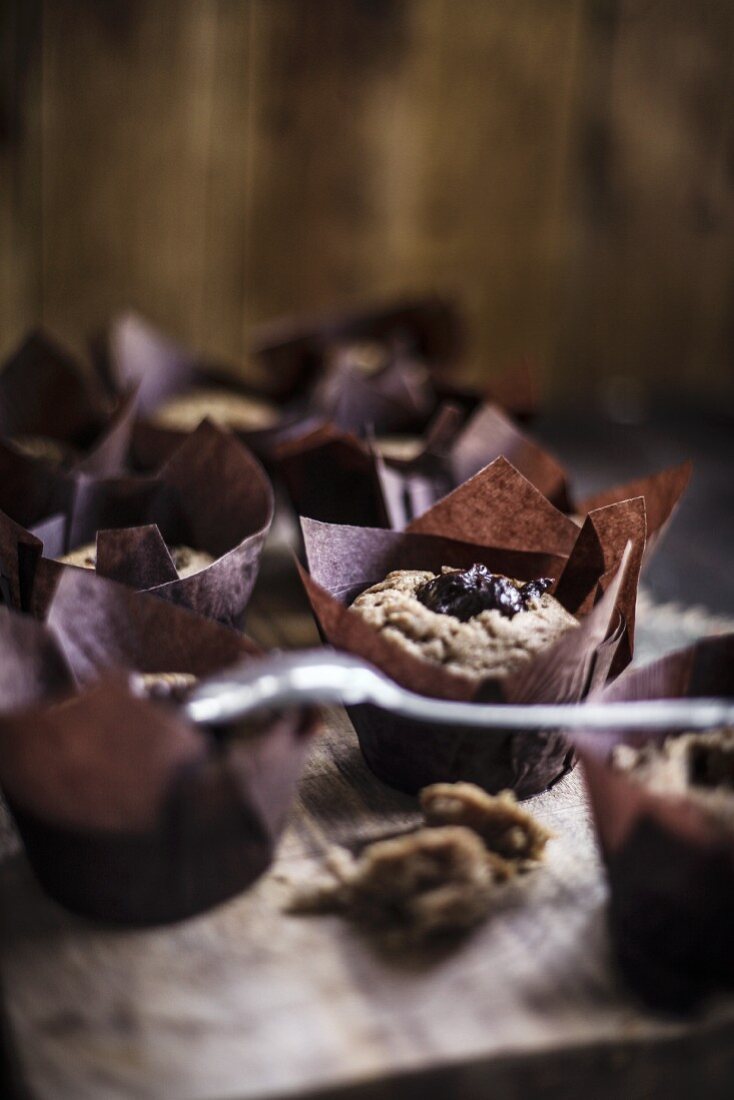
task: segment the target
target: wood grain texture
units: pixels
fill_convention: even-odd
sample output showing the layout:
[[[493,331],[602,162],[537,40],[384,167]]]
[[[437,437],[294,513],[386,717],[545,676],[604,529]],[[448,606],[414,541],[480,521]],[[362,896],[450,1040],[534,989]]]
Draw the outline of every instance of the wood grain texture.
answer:
[[[734,201],[732,106],[734,71],[734,7],[720,0],[707,0],[693,7],[682,0],[661,4],[632,0],[594,0],[585,5],[584,48],[577,87],[578,101],[570,147],[574,163],[569,186],[570,242],[564,357],[566,388],[590,373],[601,390],[620,379],[623,388],[636,388],[656,381],[692,390],[725,388],[732,378],[730,365],[734,276],[731,247]]]
[[[29,327],[36,323],[41,314],[41,133],[40,122],[41,98],[41,0],[8,0],[0,6],[0,357],[13,351]]]
[[[213,355],[243,362],[251,325],[282,313],[350,304],[386,295],[436,289],[456,293],[470,324],[467,375],[488,378],[526,353],[540,361],[549,393],[586,395],[635,382],[725,390],[731,383],[729,355],[734,328],[732,122],[734,10],[729,0],[656,4],[643,0],[518,0],[514,4],[462,0],[162,0],[153,6],[141,0],[9,0],[2,8],[2,80],[0,348],[8,347],[27,323],[42,317],[75,344],[113,312],[132,305]]]
[[[127,4],[47,0],[44,9],[44,321],[76,341],[116,310],[134,306],[195,344],[207,342],[214,353],[237,354],[241,349],[243,218],[241,207],[246,106],[240,82],[247,69],[247,24],[232,18],[241,5],[170,0],[153,6],[137,0]]]
[[[609,957],[604,911],[606,893],[578,771],[532,802],[533,811],[556,832],[545,866],[502,891],[489,921],[456,947],[388,954],[337,916],[297,917],[280,911],[293,880],[310,874],[328,842],[356,843],[407,827],[417,820],[416,802],[385,787],[367,770],[345,714],[333,709],[301,782],[299,799],[274,868],[252,891],[204,916],[166,929],[119,931],[71,918],[42,895],[20,853],[10,844],[0,867],[2,926],[0,965],[13,1047],[32,1100],[134,1100],[309,1097],[379,1100],[420,1097],[505,1098],[640,1100],[663,1092],[673,1100],[728,1097],[734,1068],[734,1007],[730,998],[716,1003],[690,1023],[663,1020],[644,1013],[621,989]],[[294,572],[284,568],[283,553],[270,553],[251,611],[249,628],[267,644],[311,644],[315,639],[314,623],[304,616]]]
[[[511,5],[489,5],[479,0],[401,0],[397,3],[333,2],[295,6],[288,0],[271,0],[254,5],[253,176],[249,306],[257,319],[279,310],[323,308],[333,301],[345,305],[361,297],[432,288],[455,292],[465,309],[471,333],[468,373],[484,377],[526,352],[545,359],[555,342],[554,270],[560,261],[558,224],[562,216],[562,184],[578,36],[579,4],[574,0],[552,5],[530,0]]]

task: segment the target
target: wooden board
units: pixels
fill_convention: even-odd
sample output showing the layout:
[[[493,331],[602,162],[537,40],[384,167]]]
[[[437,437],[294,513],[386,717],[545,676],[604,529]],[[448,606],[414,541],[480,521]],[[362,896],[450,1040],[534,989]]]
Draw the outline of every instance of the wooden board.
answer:
[[[37,323],[41,312],[41,68],[41,0],[6,0],[0,7],[0,358],[12,352],[28,328]]]
[[[501,4],[476,0],[279,0],[6,0],[0,16],[0,352],[10,346],[25,326],[42,318],[75,344],[112,312],[132,306],[214,355],[243,360],[251,325],[278,314],[433,288],[457,294],[470,324],[467,371],[486,378],[528,352],[542,363],[548,391],[558,395],[598,394],[617,401],[653,385],[731,390],[734,191],[732,184],[734,7],[723,0],[655,4],[640,0],[522,0]]]
[[[532,810],[556,832],[545,867],[502,891],[489,921],[455,948],[388,955],[337,916],[297,917],[280,911],[292,880],[310,873],[324,844],[380,835],[416,821],[415,801],[389,790],[368,772],[345,714],[333,711],[305,772],[291,822],[274,869],[250,892],[201,917],[170,928],[140,931],[112,930],[73,918],[43,896],[20,853],[6,859],[0,868],[3,932],[0,962],[14,1047],[32,1100],[225,1100],[262,1100],[287,1096],[414,1097],[619,1097],[692,1097],[728,1097],[734,1073],[734,1001],[720,1001],[690,1025],[646,1015],[620,988],[610,962],[604,917],[605,887],[592,835],[581,779],[577,772],[534,801]],[[268,644],[312,644],[315,631],[279,562],[270,556],[250,616],[250,630]]]

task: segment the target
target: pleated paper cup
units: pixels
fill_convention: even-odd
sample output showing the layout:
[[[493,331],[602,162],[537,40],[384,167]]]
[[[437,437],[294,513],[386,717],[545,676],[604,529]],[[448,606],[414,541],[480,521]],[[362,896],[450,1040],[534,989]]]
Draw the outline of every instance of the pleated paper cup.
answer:
[[[113,398],[106,394],[94,375],[51,337],[39,330],[30,334],[0,369],[0,437],[6,447],[24,455],[24,441],[43,440],[51,441],[57,451],[57,463],[42,457],[35,460],[43,467],[54,466],[69,470],[79,470],[102,476],[115,474],[124,469],[130,442],[137,403],[136,386],[123,387]]]
[[[175,704],[142,698],[129,671],[215,673],[236,661],[259,659],[255,646],[241,635],[168,604],[95,577],[68,573],[62,578],[47,623],[0,608],[0,782],[37,877],[48,893],[66,907],[91,917],[123,924],[145,925],[176,920],[198,913],[244,890],[270,865],[316,725],[314,714],[300,709],[210,731],[192,726]]]
[[[239,627],[256,579],[263,546],[272,521],[274,495],[261,465],[233,435],[204,422],[153,476],[101,479],[76,474],[67,498],[57,503],[59,510],[29,530],[0,513],[0,547],[4,574],[10,578],[9,586],[20,595],[17,607],[44,616],[49,598],[63,565],[52,559],[96,540],[96,572],[189,608],[202,615]],[[214,560],[210,565],[185,578],[179,577],[168,548],[183,545],[208,553]],[[30,581],[22,575],[29,560],[35,562]],[[38,542],[43,545],[45,557],[38,556]]]
[[[499,457],[504,457],[560,510],[581,520],[594,509],[640,496],[645,499],[648,523],[647,561],[669,523],[692,474],[689,462],[579,500],[573,494],[571,476],[557,459],[521,429],[495,404],[483,404],[466,420],[455,406],[446,405],[418,439],[416,455],[406,459],[381,454],[377,441],[346,432],[329,423],[282,444],[277,453],[277,464],[297,513],[327,522],[405,529],[442,498]]]
[[[318,418],[303,405],[298,388],[280,384],[277,378],[263,377],[261,387],[250,384],[233,370],[205,360],[193,350],[176,343],[142,318],[128,313],[113,321],[104,337],[97,341],[97,361],[113,392],[119,393],[132,386],[138,387],[140,419],[135,424],[132,443],[132,457],[136,468],[146,471],[160,466],[192,433],[159,424],[155,415],[168,400],[199,387],[258,401],[268,401],[277,406],[277,421],[271,426],[250,430],[236,430],[235,435],[266,463],[278,444],[303,431]]]
[[[707,993],[734,985],[734,969],[730,941],[734,915],[734,834],[715,822],[689,795],[655,792],[611,765],[613,748],[623,743],[639,747],[649,741],[660,744],[675,733],[671,730],[620,733],[611,729],[573,736],[583,768],[610,887],[609,920],[615,954],[627,984],[652,1007],[679,1011],[693,1008]],[[734,634],[707,639],[645,667],[627,671],[601,695],[603,702],[734,695]]]
[[[576,702],[627,664],[633,649],[637,581],[645,542],[645,506],[640,497],[590,513],[581,530],[502,458],[441,501],[404,532],[302,521],[308,568],[300,573],[323,637],[335,647],[360,655],[410,691],[438,698],[519,702]],[[474,563],[485,564],[490,570],[523,580],[554,576],[553,593],[581,624],[512,675],[475,684],[413,654],[377,631],[349,608],[356,596],[395,569],[426,569],[438,572],[443,565],[465,568]],[[431,782],[468,780],[495,792],[508,787],[524,798],[548,787],[566,772],[574,756],[567,740],[561,733],[472,730],[410,722],[368,706],[349,708],[367,764],[387,784],[412,793]]]

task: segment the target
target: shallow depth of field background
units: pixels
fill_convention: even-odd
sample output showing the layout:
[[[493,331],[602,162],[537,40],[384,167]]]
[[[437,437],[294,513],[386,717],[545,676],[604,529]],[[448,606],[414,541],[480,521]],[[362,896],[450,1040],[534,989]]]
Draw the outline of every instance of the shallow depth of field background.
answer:
[[[722,399],[732,394],[731,352],[734,341],[734,3],[721,0],[243,0],[4,0],[0,6],[0,353],[9,352],[27,326],[41,320],[76,345],[116,310],[130,305],[213,354],[243,360],[250,325],[281,313],[355,303],[403,291],[446,290],[459,297],[470,325],[467,374],[487,378],[526,353],[540,361],[546,393],[553,398],[642,399],[659,391]]]

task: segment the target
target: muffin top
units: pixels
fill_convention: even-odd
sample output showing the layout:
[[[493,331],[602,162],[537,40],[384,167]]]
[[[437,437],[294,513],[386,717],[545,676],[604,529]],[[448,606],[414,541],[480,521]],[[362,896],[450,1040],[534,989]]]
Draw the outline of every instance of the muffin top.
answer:
[[[475,683],[488,678],[500,679],[512,674],[570,630],[578,627],[578,622],[547,590],[552,582],[548,578],[525,582],[492,573],[483,565],[473,565],[470,569],[462,570],[444,566],[439,573],[420,570],[397,570],[357,597],[350,608],[384,636],[415,656],[445,668]]]
[[[207,417],[220,427],[243,431],[253,431],[272,427],[278,419],[278,412],[274,405],[265,400],[214,387],[210,388],[199,387],[172,397],[157,409],[153,419],[157,426],[180,431],[193,431]]]
[[[638,747],[620,743],[612,753],[612,765],[656,794],[675,797],[686,797],[695,803],[713,823],[728,830],[734,830],[734,727],[724,727],[705,732],[685,732],[668,738],[661,744],[651,740]]]
[[[215,559],[212,555],[205,551],[197,550],[187,546],[168,547],[175,568],[182,579],[198,572],[213,563]],[[90,542],[56,559],[60,563],[92,570],[96,568],[96,543]]]
[[[45,436],[23,434],[12,437],[10,441],[15,448],[23,454],[32,458],[42,459],[55,466],[61,466],[73,460],[74,456],[73,448],[56,439]]]

